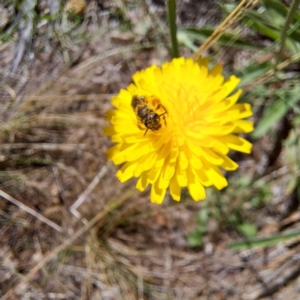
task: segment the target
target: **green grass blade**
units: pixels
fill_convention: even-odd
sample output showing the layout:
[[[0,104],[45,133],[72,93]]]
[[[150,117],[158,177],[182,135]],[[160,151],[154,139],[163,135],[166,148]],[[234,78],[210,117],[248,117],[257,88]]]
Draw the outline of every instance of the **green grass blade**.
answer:
[[[289,10],[290,9],[281,2],[276,0],[264,0],[263,2],[266,9],[270,11],[270,10],[274,10],[275,11],[283,17],[286,18],[287,14]],[[300,20],[300,15],[299,11],[296,10],[295,13],[295,18],[299,20]]]
[[[238,36],[227,32],[222,35],[216,43],[218,45],[224,46],[228,46],[230,43],[230,46],[243,49],[244,49],[260,50],[264,48],[258,45],[255,45],[242,39],[238,38]],[[182,36],[186,36],[190,39],[198,40],[199,41],[203,42],[214,32],[214,28],[210,27],[204,27],[199,29],[197,28],[189,27],[187,28],[179,28],[178,33]]]
[[[299,102],[300,88],[299,86],[295,86],[288,94],[284,93],[278,95],[279,98],[267,108],[264,114],[252,135],[253,138],[259,138],[265,134],[272,126],[274,124],[285,115],[288,110]]]
[[[296,228],[298,229],[291,230],[283,233],[274,234],[270,236],[266,237],[253,237],[241,240],[241,241],[230,243],[227,247],[231,249],[238,250],[243,250],[256,247],[266,247],[278,244],[278,243],[286,241],[299,236],[300,234],[300,228]]]
[[[238,77],[241,78],[241,82],[239,83],[239,87],[243,88],[245,86],[252,83],[255,83],[255,80],[273,68],[273,64],[269,62],[261,63],[261,64],[254,62],[253,63],[239,71],[234,74]]]
[[[276,61],[274,68],[276,69],[277,66],[280,60],[281,55],[282,55],[286,40],[287,40],[288,32],[288,30],[292,22],[293,22],[294,16],[298,8],[300,0],[294,0],[291,8],[288,14],[286,22],[283,29],[282,28],[280,44],[280,48],[277,54]]]
[[[276,42],[284,41],[284,45],[294,54],[298,53],[300,49],[300,30],[298,29],[300,22],[300,15],[297,11],[293,11],[292,17],[287,24],[286,17],[290,14],[292,10],[280,3],[275,0],[269,0],[263,2],[263,6],[257,11],[252,10],[248,11],[246,16],[242,20],[242,22],[251,28],[259,33],[268,37]],[[234,7],[231,5],[225,5],[224,7],[226,11],[230,12]],[[285,24],[292,25],[287,27],[285,38],[283,35],[283,29]],[[294,18],[297,22],[292,22]]]

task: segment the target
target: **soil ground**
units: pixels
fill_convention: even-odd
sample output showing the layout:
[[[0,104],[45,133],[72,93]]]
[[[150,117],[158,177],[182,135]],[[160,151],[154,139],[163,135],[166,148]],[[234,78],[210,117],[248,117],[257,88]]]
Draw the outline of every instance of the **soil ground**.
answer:
[[[218,222],[213,218],[209,218],[201,247],[190,247],[187,237],[197,226],[197,212],[214,202],[214,192],[209,192],[208,199],[200,203],[194,202],[186,195],[181,203],[175,203],[168,196],[160,207],[149,202],[149,190],[142,193],[136,191],[134,179],[122,185],[115,176],[118,167],[107,161],[105,152],[112,144],[103,134],[105,112],[111,107],[111,97],[129,84],[133,73],[154,63],[158,64],[170,59],[166,8],[163,1],[87,1],[84,11],[71,14],[65,12],[72,1],[20,1],[15,5],[4,2],[2,6],[3,22],[1,30],[6,33],[17,27],[8,39],[0,44],[0,99],[1,103],[0,190],[0,296],[4,299],[235,299],[300,299],[299,238],[264,249],[259,248],[240,251],[228,249],[227,244],[242,237],[228,222]],[[296,227],[300,219],[297,194],[285,195],[286,181],[285,154],[281,148],[274,158],[275,138],[266,137],[255,142],[253,155],[236,157],[240,165],[239,173],[231,176],[233,182],[242,174],[259,173],[269,180],[271,193],[269,202],[255,211],[248,211],[244,217],[255,224],[261,236]],[[178,26],[216,26],[224,16],[216,1],[180,0],[178,4]],[[249,52],[237,53],[227,47],[221,50],[217,59],[233,70],[239,65],[238,59]],[[234,207],[242,195],[231,196],[224,191],[224,201]],[[273,162],[275,167],[258,171],[262,157]],[[189,56],[192,52],[182,47],[182,54]]]

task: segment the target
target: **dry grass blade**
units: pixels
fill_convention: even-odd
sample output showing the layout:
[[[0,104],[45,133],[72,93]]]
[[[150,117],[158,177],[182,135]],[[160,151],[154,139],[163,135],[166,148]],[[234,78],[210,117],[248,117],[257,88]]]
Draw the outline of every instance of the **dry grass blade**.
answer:
[[[96,224],[102,219],[110,212],[114,210],[125,201],[127,200],[127,193],[122,198],[108,205],[99,213],[87,224],[76,232],[69,238],[63,243],[54,249],[29,271],[19,283],[13,288],[8,291],[2,298],[2,300],[11,299],[13,292],[21,286],[23,282],[29,282],[34,274],[54,258],[62,251],[65,249],[75,241],[81,236],[92,228]]]
[[[75,68],[72,71],[73,74],[78,73],[83,73],[91,68],[94,68],[95,64],[96,64],[100,61],[111,56],[118,55],[131,51],[135,51],[143,49],[152,48],[156,46],[156,44],[152,43],[147,43],[145,44],[134,44],[130,46],[125,46],[113,49],[92,57],[86,60],[80,64]]]
[[[39,143],[9,143],[7,144],[1,144],[1,149],[6,151],[14,149],[28,149],[38,150],[55,151],[59,151],[57,150],[64,151],[74,151],[74,149],[86,150],[87,146],[88,145],[82,144],[61,144],[43,143],[37,144]]]
[[[109,57],[128,52],[144,49],[152,48],[157,45],[153,43],[147,43],[142,45],[140,44],[135,44],[131,46],[125,46],[106,51],[98,55],[92,57],[84,61],[77,66],[73,69],[66,68],[61,74],[57,76],[49,82],[45,84],[35,92],[33,96],[28,98],[23,104],[19,110],[19,114],[21,114],[29,108],[33,100],[40,96],[41,97],[49,97],[46,94],[49,90],[51,93],[50,97],[59,94],[63,91],[68,89],[68,87],[77,83],[85,76],[87,71],[95,67],[96,64],[105,59]],[[79,73],[81,75],[74,76]]]
[[[251,1],[247,0],[242,0],[240,3],[230,14],[214,31],[210,37],[203,43],[193,55],[193,58],[196,60],[203,52],[208,50],[222,35],[225,31],[228,26],[231,26],[239,20],[242,16],[242,15],[245,11],[247,9],[256,5],[259,1],[260,0],[255,0]]]
[[[98,101],[112,98],[116,94],[83,94],[67,95],[63,94],[45,95],[37,95],[35,94],[28,97],[24,100],[25,105],[23,107],[19,112],[22,116],[25,112],[31,109],[37,110],[41,107],[53,107],[54,104],[57,104],[65,102],[78,101]],[[13,95],[10,97],[13,98]]]
[[[7,92],[10,96],[11,100],[15,100],[17,95],[16,94],[15,90],[11,88],[8,84],[4,83],[2,83],[1,82],[0,87],[2,86]]]
[[[0,191],[0,196],[9,201],[17,206],[21,209],[25,211],[38,219],[49,226],[58,231],[61,232],[64,230],[59,226],[50,220],[46,218],[32,209],[22,203],[1,190]]]
[[[283,287],[289,282],[297,278],[300,274],[299,259],[300,259],[299,255],[295,255],[292,259],[287,261],[275,274],[272,274],[272,278],[262,284],[258,285],[254,290],[248,292],[244,295],[244,299],[256,300],[268,297],[273,295],[279,290]]]
[[[255,85],[262,84],[264,83],[278,71],[282,70],[289,66],[291,64],[297,62],[300,58],[300,53],[296,53],[296,54],[282,62],[276,66],[276,70],[272,69],[263,74],[262,76],[257,78],[255,81]],[[246,91],[250,91],[253,87],[253,83],[251,83],[242,90]]]
[[[78,198],[70,208],[71,213],[76,217],[79,218],[81,218],[81,216],[77,210],[78,207],[85,201],[87,197],[93,190],[97,185],[106,173],[107,172],[107,168],[105,164],[100,170],[96,176],[94,178],[90,184],[87,188]],[[87,222],[86,219],[85,222]]]
[[[16,72],[23,57],[26,50],[26,46],[30,45],[32,42],[32,38],[34,27],[34,11],[37,4],[37,2],[33,0],[28,0],[21,2],[21,9],[23,17],[23,18],[20,19],[19,26],[19,39],[16,48],[15,58],[12,65],[12,73]]]

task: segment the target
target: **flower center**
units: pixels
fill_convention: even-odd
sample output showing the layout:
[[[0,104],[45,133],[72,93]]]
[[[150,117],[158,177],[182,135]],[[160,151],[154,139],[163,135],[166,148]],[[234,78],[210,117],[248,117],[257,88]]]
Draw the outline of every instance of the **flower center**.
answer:
[[[175,79],[173,85],[164,85],[164,96],[161,102],[165,107],[167,111],[167,127],[169,133],[175,135],[179,139],[185,139],[187,131],[191,131],[198,132],[201,130],[201,124],[203,124],[205,117],[202,111],[205,105],[203,103],[203,98],[199,91],[199,87],[194,85],[187,82],[184,86],[181,82],[181,84],[177,84]]]

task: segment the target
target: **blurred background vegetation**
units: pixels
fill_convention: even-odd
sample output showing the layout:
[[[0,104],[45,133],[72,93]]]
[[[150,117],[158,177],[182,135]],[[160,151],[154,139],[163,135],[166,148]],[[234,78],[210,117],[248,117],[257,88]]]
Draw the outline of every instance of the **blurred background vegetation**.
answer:
[[[161,206],[149,203],[149,191],[141,193],[136,190],[134,180],[121,185],[115,177],[116,167],[106,161],[104,152],[111,144],[103,134],[105,111],[110,108],[110,98],[131,82],[131,76],[135,71],[170,60],[174,51],[171,43],[167,1],[162,0],[48,0],[3,0],[0,4],[0,100],[1,104],[0,153],[0,299],[299,299],[300,287],[300,185],[300,22],[299,1],[282,0],[246,1],[217,1],[178,0],[176,4],[177,37],[180,55],[188,57],[198,50],[201,55],[210,57],[212,63],[221,63],[227,76],[234,74],[241,78],[240,86],[244,91],[240,101],[252,103],[256,130],[246,138],[254,142],[251,156],[231,153],[240,166],[236,172],[228,174],[229,186],[222,191],[208,189],[207,200],[197,203],[192,201],[186,191],[178,204],[167,197]]]

